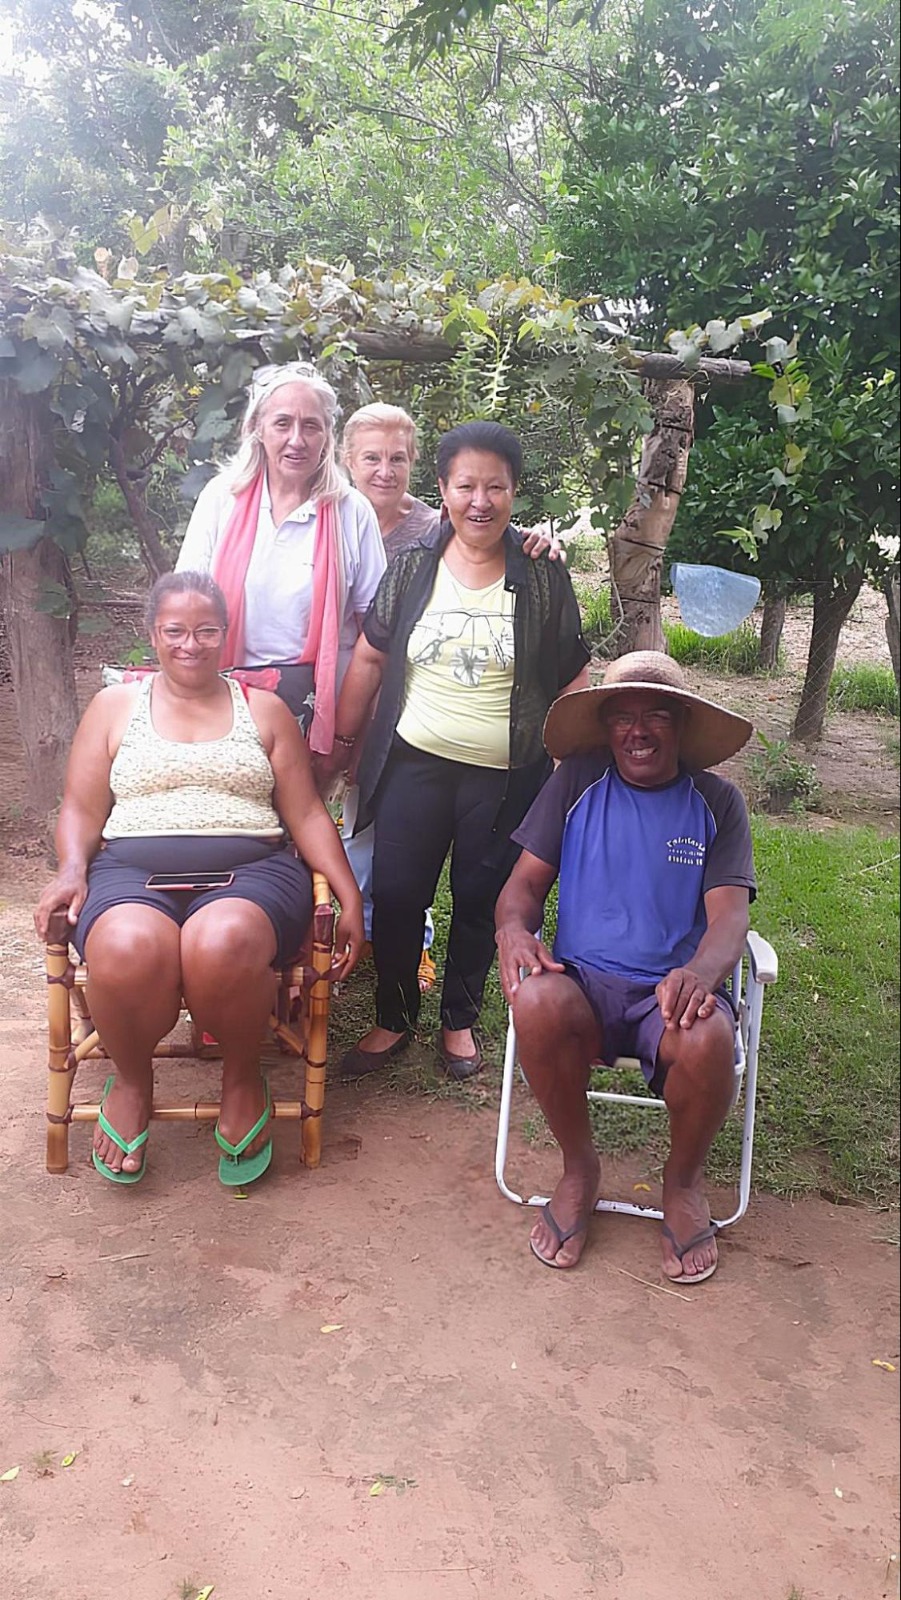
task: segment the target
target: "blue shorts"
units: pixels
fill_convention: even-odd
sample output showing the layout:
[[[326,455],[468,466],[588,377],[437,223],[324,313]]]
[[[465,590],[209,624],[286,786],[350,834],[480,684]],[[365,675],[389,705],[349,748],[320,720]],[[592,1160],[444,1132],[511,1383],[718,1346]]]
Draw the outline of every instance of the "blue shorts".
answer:
[[[107,910],[123,904],[141,904],[157,910],[181,926],[202,907],[226,899],[248,900],[264,911],[273,926],[277,947],[272,966],[286,966],[299,952],[312,917],[312,881],[309,869],[286,843],[236,836],[161,836],[109,841],[91,863],[88,874],[88,894],[71,937],[82,960],[87,937],[96,920]],[[230,886],[200,892],[147,889],[146,880],[159,872],[209,872],[232,871],[235,878]]]
[[[658,1066],[658,1052],[665,1025],[656,999],[656,984],[641,983],[584,964],[568,962],[564,963],[566,973],[580,988],[588,1001],[599,1027],[605,1064],[610,1065],[620,1056],[638,1058],[647,1085],[658,1095],[662,1090],[666,1071]],[[727,993],[721,990],[716,995],[717,1009],[723,1011],[733,1028],[736,1020],[734,1007]]]

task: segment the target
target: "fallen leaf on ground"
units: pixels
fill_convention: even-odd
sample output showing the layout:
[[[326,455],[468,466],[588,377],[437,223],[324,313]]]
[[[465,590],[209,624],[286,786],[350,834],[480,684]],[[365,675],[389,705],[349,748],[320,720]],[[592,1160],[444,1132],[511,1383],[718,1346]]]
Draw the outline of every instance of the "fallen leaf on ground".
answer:
[[[19,1466],[15,1466],[0,1474],[0,1483],[12,1482],[17,1478],[21,1470]]]
[[[378,1479],[370,1486],[369,1493],[369,1497],[376,1497],[382,1495],[385,1491],[386,1486],[383,1481]]]
[[[321,1326],[320,1331],[323,1334],[329,1334],[342,1329],[343,1325],[339,1324],[326,1324]]]
[[[651,1192],[651,1187],[648,1183],[640,1182],[633,1185],[633,1190],[638,1191]]]
[[[209,1598],[214,1592],[215,1585],[208,1585],[199,1591],[196,1597],[196,1600],[209,1600]]]
[[[874,1358],[872,1364],[879,1369],[891,1372],[897,1371],[894,1364],[890,1362]]]
[[[62,1457],[60,1463],[61,1467],[66,1468],[70,1467],[76,1460],[78,1451],[69,1453]]]

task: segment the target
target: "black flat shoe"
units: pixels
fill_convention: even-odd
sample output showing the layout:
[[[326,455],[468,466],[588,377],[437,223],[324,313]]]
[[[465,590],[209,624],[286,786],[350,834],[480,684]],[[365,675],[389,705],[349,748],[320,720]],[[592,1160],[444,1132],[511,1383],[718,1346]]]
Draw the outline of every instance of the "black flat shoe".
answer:
[[[484,1060],[477,1041],[473,1054],[463,1057],[450,1053],[443,1044],[443,1033],[439,1031],[435,1039],[435,1046],[440,1068],[444,1075],[456,1081],[464,1081],[476,1075],[483,1068]]]
[[[345,1053],[340,1062],[339,1073],[342,1078],[354,1080],[362,1078],[380,1070],[393,1058],[397,1057],[408,1048],[412,1036],[408,1033],[386,1049],[381,1051],[368,1051],[356,1046]]]

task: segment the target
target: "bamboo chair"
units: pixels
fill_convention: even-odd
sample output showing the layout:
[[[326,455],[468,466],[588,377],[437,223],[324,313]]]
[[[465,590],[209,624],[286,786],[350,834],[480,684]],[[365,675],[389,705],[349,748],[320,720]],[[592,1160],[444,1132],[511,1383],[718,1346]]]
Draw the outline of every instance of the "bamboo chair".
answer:
[[[309,1169],[320,1165],[330,991],[328,976],[333,954],[335,920],[329,885],[322,874],[313,873],[313,915],[307,943],[297,960],[279,972],[276,1005],[268,1024],[280,1050],[306,1062],[301,1099],[272,1101],[273,1116],[301,1121],[300,1161]],[[65,913],[57,913],[52,920],[46,950],[46,971],[48,988],[49,1066],[46,1164],[48,1172],[59,1175],[68,1169],[70,1122],[96,1122],[99,1110],[98,1104],[73,1104],[71,1097],[76,1071],[83,1061],[107,1058],[91,1019],[85,989],[87,969],[71,962]],[[190,1018],[190,1038],[179,1040],[170,1035],[157,1046],[153,1058],[216,1059],[222,1056],[218,1044],[203,1037]],[[219,1117],[219,1103],[160,1104],[155,1098],[151,1118],[165,1121],[212,1120]]]
[[[744,958],[737,963],[731,978],[731,993],[736,1008],[734,1078],[731,1112],[744,1094],[741,1154],[735,1206],[729,1215],[714,1222],[719,1230],[734,1225],[745,1215],[750,1198],[756,1110],[758,1062],[765,988],[778,981],[778,958],[772,946],[753,930],[748,933]],[[548,1203],[548,1195],[534,1194],[526,1198],[510,1187],[505,1175],[515,1074],[518,1060],[516,1034],[511,1012],[509,1016],[495,1154],[495,1177],[499,1189],[507,1199],[519,1205],[542,1207]],[[617,1091],[588,1089],[588,1101],[631,1106],[644,1110],[667,1111],[664,1100],[647,1092],[630,1094]],[[600,1197],[594,1206],[595,1211],[607,1211],[655,1220],[664,1219],[660,1208]],[[640,1070],[638,1061],[623,1057],[612,1063],[613,1068]]]

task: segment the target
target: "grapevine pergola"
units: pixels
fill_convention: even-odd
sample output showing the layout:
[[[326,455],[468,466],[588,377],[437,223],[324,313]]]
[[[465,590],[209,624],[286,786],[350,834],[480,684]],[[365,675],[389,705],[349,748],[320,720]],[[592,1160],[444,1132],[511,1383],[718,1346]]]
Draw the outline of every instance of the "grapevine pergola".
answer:
[[[592,301],[574,302],[529,279],[500,279],[469,298],[449,283],[394,274],[364,278],[350,268],[309,260],[278,273],[112,279],[64,259],[0,256],[0,588],[32,808],[45,815],[56,802],[77,717],[72,651],[78,607],[69,561],[86,539],[80,492],[98,472],[111,471],[120,486],[148,568],[156,573],[169,563],[144,494],[149,474],[167,451],[182,458],[198,488],[215,454],[230,442],[252,372],[260,363],[305,357],[316,361],[350,404],[407,391],[409,373],[416,373],[420,404],[439,428],[473,415],[501,417],[524,434],[550,417],[554,425],[541,476],[556,490],[547,503],[565,508],[564,480],[573,467],[594,504],[609,503],[613,481],[632,475],[631,499],[611,536],[612,577],[622,615],[619,648],[662,648],[659,598],[663,554],[685,480],[698,387],[746,381],[752,367],[726,355],[763,316],[672,334],[669,352],[639,352],[601,337]]]

